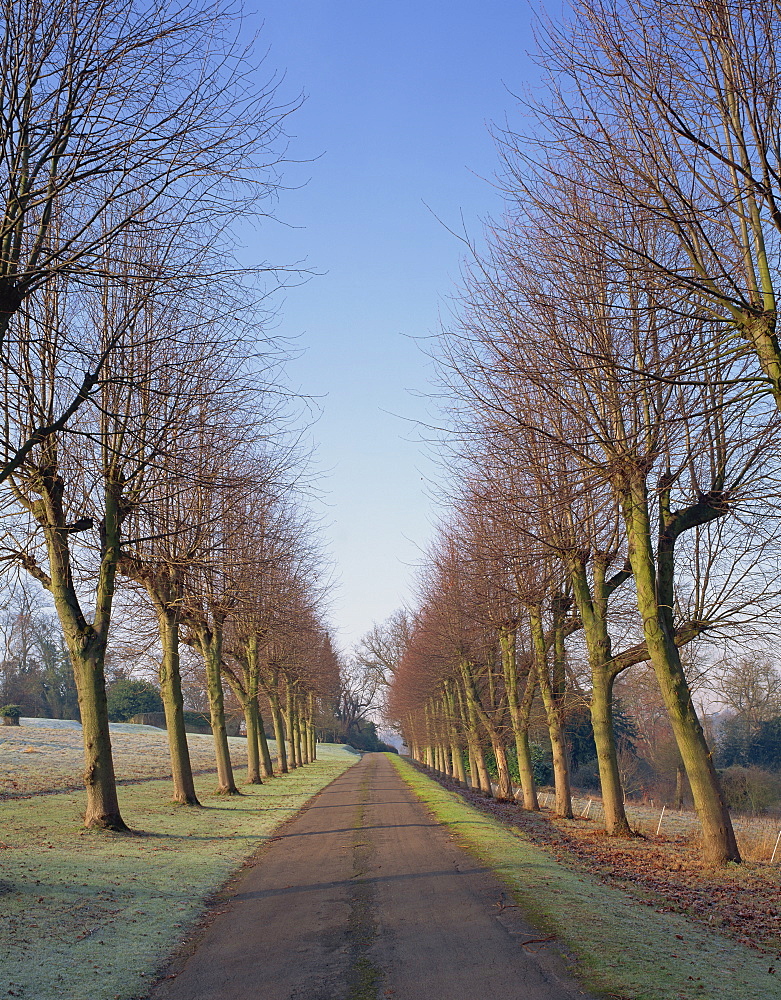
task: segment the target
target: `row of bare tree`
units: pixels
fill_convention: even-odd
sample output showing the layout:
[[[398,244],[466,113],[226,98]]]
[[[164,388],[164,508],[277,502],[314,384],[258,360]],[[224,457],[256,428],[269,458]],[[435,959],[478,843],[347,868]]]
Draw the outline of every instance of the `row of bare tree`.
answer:
[[[778,620],[781,355],[776,329],[781,219],[779,4],[773,0],[574,0],[567,24],[541,24],[541,58],[549,74],[546,95],[526,109],[535,126],[528,133],[500,132],[506,214],[488,232],[487,249],[471,255],[458,319],[442,339],[441,374],[452,403],[448,459],[456,482],[452,515],[430,557],[417,629],[396,676],[392,704],[416,753],[464,778],[459,748],[465,740],[474,763],[473,782],[485,786],[482,741],[486,736],[497,755],[500,796],[509,795],[500,722],[507,714],[515,739],[526,808],[536,807],[527,747],[528,712],[537,687],[543,702],[553,750],[558,812],[571,812],[562,714],[567,702],[567,661],[581,655],[590,667],[590,707],[609,834],[628,833],[612,723],[613,685],[621,672],[642,661],[653,667],[700,817],[705,858],[712,863],[740,860],[737,844],[684,667],[691,642],[766,639]]]
[[[281,374],[286,351],[265,333],[267,282],[280,279],[264,265],[240,266],[236,255],[237,226],[258,222],[278,187],[277,166],[284,154],[284,121],[292,107],[277,104],[275,80],[264,83],[239,40],[243,28],[233,5],[219,0],[81,2],[77,0],[5,0],[0,7],[0,393],[0,501],[3,561],[31,575],[47,590],[58,616],[75,675],[86,753],[87,825],[124,830],[117,797],[106,706],[105,657],[119,583],[146,597],[156,614],[162,658],[160,673],[177,801],[197,802],[185,737],[179,659],[181,642],[196,648],[205,661],[221,792],[236,792],[225,730],[222,678],[227,677],[246,714],[250,782],[271,774],[271,761],[257,707],[261,688],[270,701],[281,770],[314,757],[313,699],[331,681],[336,662],[321,616],[323,587],[320,555],[302,505],[305,465],[294,429],[298,416]]]

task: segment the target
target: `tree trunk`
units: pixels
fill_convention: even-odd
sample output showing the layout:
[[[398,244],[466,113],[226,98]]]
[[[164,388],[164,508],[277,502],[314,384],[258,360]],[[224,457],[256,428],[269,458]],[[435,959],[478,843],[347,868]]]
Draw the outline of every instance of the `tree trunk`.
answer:
[[[675,807],[679,810],[683,810],[683,768],[679,765],[676,769],[676,780],[675,803]]]
[[[184,722],[183,699],[181,685],[179,644],[179,625],[178,614],[151,583],[147,583],[147,588],[156,607],[162,654],[159,671],[159,677],[165,714],[175,803],[200,806],[195,788]]]
[[[293,728],[294,720],[294,710],[291,695],[291,687],[289,679],[286,676],[284,681],[285,693],[285,709],[283,709],[283,715],[285,724],[288,767],[294,769],[298,767],[300,763],[297,757],[294,732]]]
[[[576,605],[583,624],[592,680],[592,690],[590,712],[598,762],[606,831],[609,836],[629,836],[631,831],[624,807],[624,796],[618,764],[618,757],[613,720],[613,687],[615,676],[612,654],[612,644],[607,625],[607,606],[606,561],[595,557],[593,572],[593,595],[589,590],[585,562],[580,556],[571,560],[570,573]]]
[[[552,750],[556,803],[556,815],[566,819],[573,817],[566,745],[560,715],[560,710],[555,698],[548,669],[545,639],[540,608],[535,605],[528,608],[532,641],[535,653],[537,677],[543,702]]]
[[[469,787],[473,789],[479,789],[479,781],[477,769],[477,764],[474,752],[470,744],[468,747]]]
[[[459,699],[464,698],[466,702],[466,707],[462,704],[462,717],[465,721],[466,726],[467,738],[474,761],[478,789],[488,797],[493,796],[489,772],[486,765],[484,753],[480,739],[479,722],[476,710],[466,691],[462,673],[462,683],[459,687]]]
[[[539,807],[531,757],[528,735],[529,720],[536,686],[536,673],[533,663],[529,666],[523,698],[518,697],[518,675],[516,653],[515,629],[500,629],[499,637],[505,685],[515,743],[524,808],[530,811],[539,811]]]
[[[631,483],[623,499],[629,549],[629,557],[635,581],[637,601],[650,660],[653,666],[690,785],[695,806],[702,828],[704,860],[710,864],[721,865],[731,861],[741,861],[729,813],[725,804],[713,760],[695,709],[670,624],[672,616],[672,603],[667,597],[663,609],[657,597],[658,585],[667,593],[672,585],[672,552],[667,553],[670,565],[661,567],[661,579],[657,579],[651,539],[651,529],[645,481],[638,478]]]
[[[442,770],[445,775],[450,778],[454,777],[454,771],[455,763],[451,755],[450,738],[450,726],[447,717],[447,710],[444,698],[440,700],[437,711],[438,726],[438,730],[441,749],[443,766]]]
[[[592,691],[590,711],[598,762],[606,831],[609,836],[631,836],[631,830],[624,806],[624,793],[620,777],[613,719],[613,698],[612,693],[614,677],[605,670],[592,672]]]
[[[460,685],[456,682],[454,697],[454,709],[460,722],[461,729],[464,734],[467,746],[468,764],[469,771],[468,786],[472,789],[479,789],[479,782],[477,764],[473,746],[473,740],[465,707]]]
[[[492,741],[492,747],[496,761],[498,776],[496,797],[498,801],[514,801],[514,798],[505,748],[501,742],[496,742]]]
[[[258,698],[261,679],[258,652],[258,634],[253,632],[244,637],[242,654],[233,656],[242,670],[243,686],[237,676],[230,670],[226,674],[242,705],[247,727],[248,753],[248,783],[259,784],[273,775],[271,760]],[[254,727],[254,739],[251,735],[250,729]],[[235,683],[231,682],[231,676],[235,677]]]
[[[315,703],[314,694],[311,690],[308,694],[307,731],[309,743],[309,753],[310,761],[314,762],[317,758],[316,747],[316,743],[315,726],[314,722],[315,718]]]
[[[76,649],[71,649],[71,661],[74,669],[83,734],[85,761],[84,778],[87,796],[84,825],[89,828],[99,828],[122,833],[128,829],[120,814],[116,788],[116,782],[110,738],[104,675],[105,646],[83,654]]]
[[[447,721],[447,726],[449,735],[453,777],[461,786],[466,786],[466,777],[459,738],[454,695],[451,682],[446,682],[443,699]]]
[[[463,657],[459,663],[469,714],[482,724],[487,733],[492,745],[497,766],[498,778],[496,796],[499,801],[510,801],[514,800],[503,743],[497,730],[488,714],[482,707],[470,665]],[[487,779],[488,787],[488,794],[493,794],[489,775]],[[483,768],[485,763],[483,756]]]
[[[275,686],[270,688],[267,692],[269,699],[270,707],[274,729],[277,748],[278,769],[281,774],[288,774],[288,762],[285,742],[284,723],[281,708],[279,702],[279,696]]]
[[[451,745],[451,754],[453,761],[453,772],[455,780],[461,785],[466,787],[466,777],[461,749],[455,741]]]
[[[240,794],[235,782],[230,755],[224,712],[224,697],[221,672],[222,647],[220,629],[216,628],[212,630],[200,630],[199,635],[200,645],[206,669],[207,687],[218,777],[217,794]]]
[[[261,713],[256,694],[255,697],[255,703],[257,707],[257,713],[258,735],[260,750],[261,762],[261,773],[264,780],[273,777],[273,768],[268,741],[266,735],[264,721]]]
[[[248,697],[242,704],[242,708],[245,719],[247,744],[247,784],[262,784],[260,769],[259,720],[257,697]]]
[[[84,821],[86,827],[123,832],[127,827],[120,814],[109,729],[104,671],[106,647],[112,608],[119,551],[121,518],[117,502],[107,495],[101,541],[102,553],[95,598],[95,611],[92,625],[88,624],[82,612],[72,574],[67,532],[61,531],[65,523],[59,479],[50,481],[41,499],[45,509],[42,522],[49,562],[49,580],[38,577],[52,595],[73,668],[83,733],[85,764],[84,776],[87,799]]]
[[[309,763],[308,754],[308,748],[304,736],[304,722],[301,711],[300,699],[294,695],[294,706],[295,710],[294,719],[294,730],[296,742],[298,758],[302,766]]]

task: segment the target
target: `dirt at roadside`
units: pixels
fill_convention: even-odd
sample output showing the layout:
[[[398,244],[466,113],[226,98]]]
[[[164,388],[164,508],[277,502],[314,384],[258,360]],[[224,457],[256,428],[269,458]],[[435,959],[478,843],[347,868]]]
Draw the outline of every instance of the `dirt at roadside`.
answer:
[[[526,812],[514,804],[499,803],[473,791],[464,789],[452,780],[422,769],[444,787],[461,795],[472,806],[519,830],[531,841],[547,849],[561,862],[628,891],[642,903],[662,912],[677,912],[733,938],[741,943],[774,955],[781,990],[781,866],[771,867],[768,863],[752,862],[715,869],[704,866],[698,857],[698,845],[684,838],[634,836],[627,839],[608,838],[597,822],[587,819],[559,820],[544,809],[538,814]]]

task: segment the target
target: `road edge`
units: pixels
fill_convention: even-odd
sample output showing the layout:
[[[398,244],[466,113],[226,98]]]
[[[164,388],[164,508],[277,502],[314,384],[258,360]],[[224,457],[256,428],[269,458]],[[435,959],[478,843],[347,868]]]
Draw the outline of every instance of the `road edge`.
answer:
[[[461,846],[486,865],[505,883],[531,925],[541,928],[541,936],[555,935],[565,958],[571,962],[571,974],[584,987],[597,994],[627,1000],[735,1000],[771,1000],[781,987],[778,975],[768,973],[769,957],[689,922],[680,913],[659,913],[617,888],[569,868],[515,830],[469,805],[459,796],[447,790],[403,758],[395,758],[393,765],[436,819],[448,827]]]

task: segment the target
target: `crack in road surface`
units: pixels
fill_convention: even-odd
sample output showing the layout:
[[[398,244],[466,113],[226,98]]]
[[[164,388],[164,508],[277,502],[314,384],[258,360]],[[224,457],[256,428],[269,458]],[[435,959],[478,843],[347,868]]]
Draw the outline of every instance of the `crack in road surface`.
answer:
[[[264,848],[237,883],[235,894],[187,954],[180,955],[151,995],[156,1000],[307,1000],[474,1000],[494,996],[507,1000],[573,1000],[586,996],[569,978],[553,943],[521,948],[524,942],[542,937],[506,899],[506,887],[453,842],[445,827],[433,819],[383,755],[369,753],[325,789]]]

